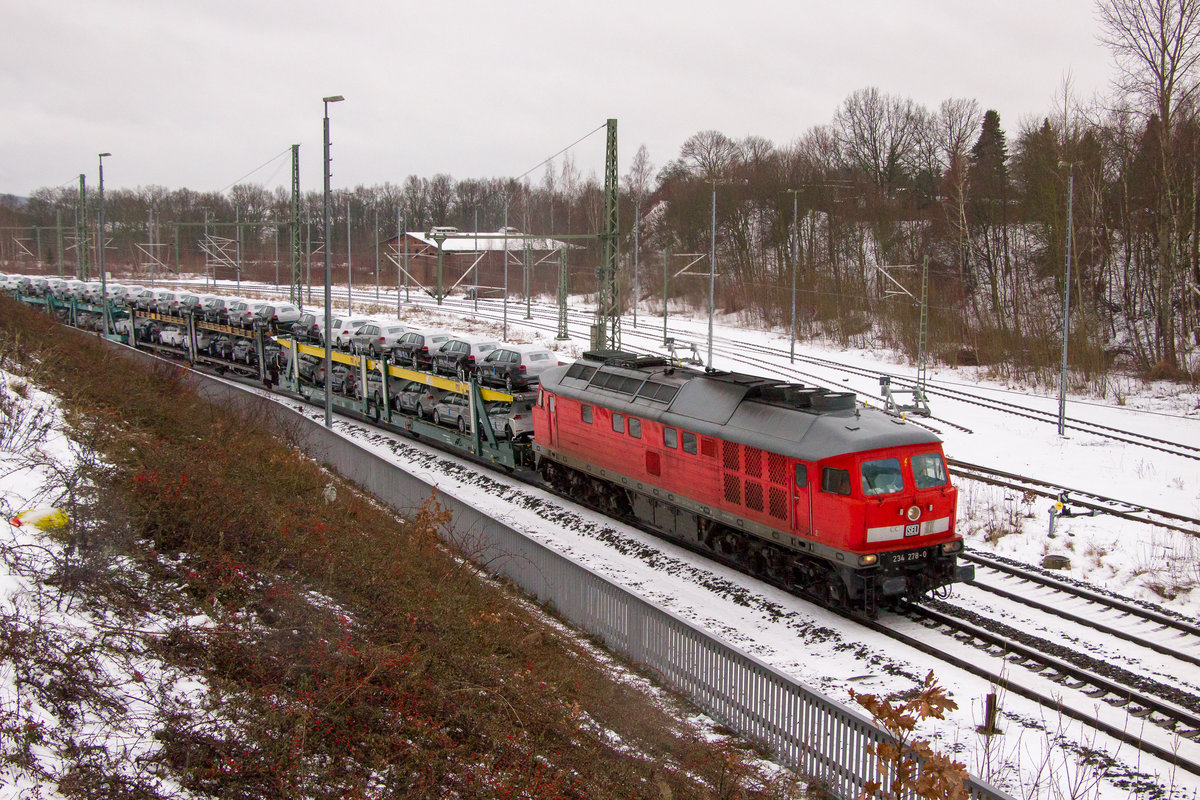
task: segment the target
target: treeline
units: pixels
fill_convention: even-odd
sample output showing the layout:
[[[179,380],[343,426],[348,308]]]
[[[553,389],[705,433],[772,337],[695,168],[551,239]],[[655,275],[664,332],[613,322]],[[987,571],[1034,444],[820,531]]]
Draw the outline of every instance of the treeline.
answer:
[[[815,126],[784,146],[753,135],[739,140],[709,129],[689,137],[675,157],[656,170],[643,146],[621,182],[622,290],[627,308],[632,301],[635,226],[639,266],[637,285],[643,309],[660,307],[665,273],[670,297],[707,303],[707,256],[715,234],[718,308],[760,325],[791,326],[795,279],[795,324],[801,334],[864,346],[898,345],[915,357],[919,333],[922,264],[928,264],[928,326],[931,356],[949,363],[989,363],[999,372],[1052,380],[1061,352],[1068,213],[1072,217],[1069,352],[1076,375],[1100,388],[1113,363],[1162,377],[1193,378],[1200,289],[1200,123],[1195,102],[1196,67],[1200,57],[1200,0],[1102,0],[1099,5],[1106,35],[1126,82],[1114,103],[1083,105],[1064,86],[1060,110],[1008,132],[999,116],[972,99],[951,98],[934,109],[869,87],[849,94],[828,124]],[[403,225],[413,231],[448,224],[464,230],[497,230],[503,225],[543,235],[596,234],[602,225],[603,190],[595,171],[584,176],[569,155],[534,180],[408,177],[404,182],[335,191],[330,249],[338,261],[353,247],[355,265],[373,266],[372,248]],[[151,188],[110,192],[106,203],[114,251],[136,261],[136,242],[146,241],[148,213],[176,223],[176,260],[193,271],[206,207],[212,228],[240,219],[247,247],[263,252],[274,243],[273,222],[286,244],[287,192],[240,184],[224,195]],[[55,210],[76,207],[72,190],[34,191],[24,213],[32,225],[53,226]],[[572,252],[573,292],[593,291],[599,248],[589,245]],[[1158,14],[1177,39],[1142,42],[1137,14]],[[321,195],[307,193],[302,216],[313,221],[311,242],[320,240]]]

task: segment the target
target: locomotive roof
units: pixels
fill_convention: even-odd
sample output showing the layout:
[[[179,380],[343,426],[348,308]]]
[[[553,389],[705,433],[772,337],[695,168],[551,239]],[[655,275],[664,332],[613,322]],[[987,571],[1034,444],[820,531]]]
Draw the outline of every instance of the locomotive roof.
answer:
[[[931,432],[874,409],[857,409],[855,395],[734,372],[706,371],[673,365],[664,358],[616,351],[590,351],[572,364],[549,369],[539,377],[545,390],[628,414],[812,462],[846,453],[894,446],[940,442]]]

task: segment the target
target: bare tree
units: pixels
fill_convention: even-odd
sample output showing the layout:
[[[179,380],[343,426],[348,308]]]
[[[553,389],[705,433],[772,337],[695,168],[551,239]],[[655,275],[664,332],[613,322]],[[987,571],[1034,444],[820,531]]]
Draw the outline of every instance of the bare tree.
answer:
[[[940,104],[937,117],[937,135],[943,158],[947,166],[952,168],[953,164],[964,159],[970,148],[970,144],[982,121],[982,113],[976,100],[968,98],[949,98]]]
[[[429,207],[433,225],[445,225],[449,223],[450,212],[454,194],[454,180],[449,174],[440,173],[433,176],[428,185],[429,189],[428,197]]]
[[[946,182],[949,187],[952,212],[947,214],[953,221],[952,228],[957,235],[958,275],[960,286],[965,285],[968,247],[967,200],[967,161],[972,138],[981,125],[982,113],[977,100],[966,98],[950,98],[941,103],[937,118],[937,139],[946,168]]]
[[[653,177],[653,166],[649,158],[647,147],[643,143],[637,151],[631,163],[629,171],[624,178],[623,182],[626,194],[638,205],[645,200],[650,188]]]
[[[1200,0],[1099,0],[1099,13],[1104,32],[1102,40],[1114,53],[1120,73],[1120,88],[1146,101],[1168,131],[1174,125],[1176,108],[1196,94],[1195,72],[1200,64]]]
[[[892,197],[919,151],[920,135],[926,111],[909,99],[894,97],[881,93],[875,86],[854,91],[845,101],[835,116],[834,125],[845,159],[850,166],[860,170],[874,183],[885,197]]]
[[[1103,30],[1102,39],[1114,54],[1120,74],[1119,85],[1124,92],[1139,99],[1145,111],[1157,117],[1160,132],[1158,146],[1160,177],[1157,244],[1159,263],[1158,287],[1157,336],[1162,360],[1172,371],[1178,367],[1175,318],[1173,308],[1178,268],[1174,241],[1178,223],[1173,182],[1174,164],[1171,142],[1178,123],[1178,108],[1191,106],[1197,91],[1196,75],[1200,62],[1200,0],[1100,0],[1098,8]]]
[[[724,134],[714,130],[707,130],[691,135],[680,148],[680,157],[694,175],[706,179],[721,178],[740,159],[740,150],[736,142]]]
[[[566,232],[571,234],[572,212],[581,195],[582,185],[580,173],[570,153],[564,154],[560,173],[559,186],[566,205]]]

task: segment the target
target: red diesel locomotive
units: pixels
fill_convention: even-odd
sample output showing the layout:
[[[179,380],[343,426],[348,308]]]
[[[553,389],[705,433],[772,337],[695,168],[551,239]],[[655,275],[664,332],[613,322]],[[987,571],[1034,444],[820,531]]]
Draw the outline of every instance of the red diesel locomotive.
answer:
[[[858,409],[853,395],[742,374],[674,366],[664,359],[614,351],[593,351],[576,362],[544,372],[533,413],[535,458],[542,477],[551,485],[620,518],[633,519],[687,545],[708,552],[797,593],[814,597],[826,604],[872,614],[887,600],[919,597],[955,581],[973,578],[973,567],[956,564],[964,542],[955,532],[956,489],[950,484],[939,439],[926,430],[873,409]]]

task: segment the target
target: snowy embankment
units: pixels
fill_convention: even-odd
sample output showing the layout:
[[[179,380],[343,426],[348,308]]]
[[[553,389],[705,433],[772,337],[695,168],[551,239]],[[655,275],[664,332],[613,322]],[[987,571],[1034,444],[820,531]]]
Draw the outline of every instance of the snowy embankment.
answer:
[[[88,504],[90,470],[99,468],[88,451],[67,438],[54,398],[0,369],[0,512],[6,522],[0,525],[0,624],[5,656],[0,665],[0,791],[4,797],[58,798],[54,785],[80,788],[96,776],[119,777],[125,785],[139,785],[166,796],[189,797],[176,782],[153,767],[153,756],[161,746],[156,737],[168,715],[199,707],[208,689],[202,680],[166,665],[152,653],[155,642],[169,630],[183,626],[203,628],[212,624],[204,614],[181,619],[138,611],[141,602],[119,610],[91,602],[97,576],[120,574],[134,585],[147,586],[136,566],[108,554],[89,555],[76,545],[89,533],[54,509],[72,502]]]

